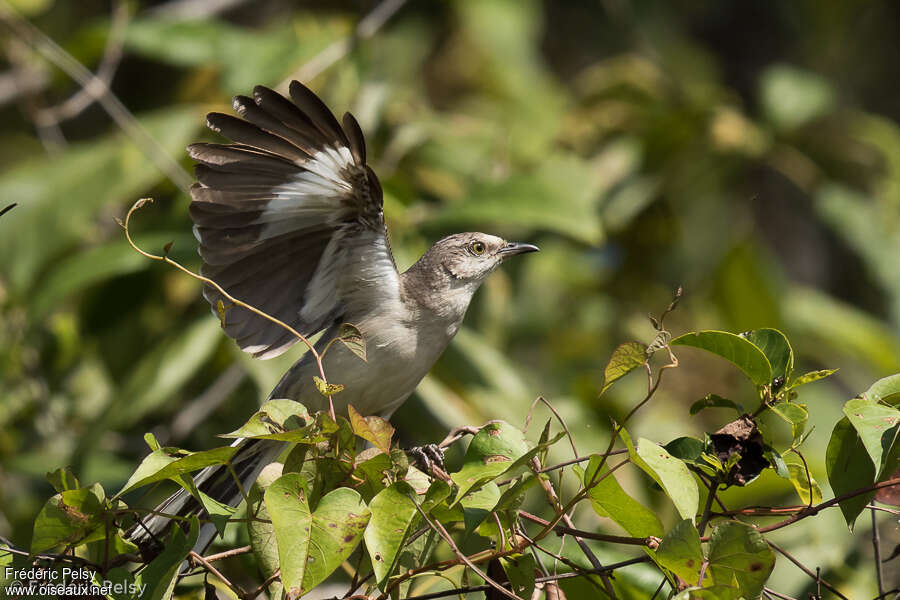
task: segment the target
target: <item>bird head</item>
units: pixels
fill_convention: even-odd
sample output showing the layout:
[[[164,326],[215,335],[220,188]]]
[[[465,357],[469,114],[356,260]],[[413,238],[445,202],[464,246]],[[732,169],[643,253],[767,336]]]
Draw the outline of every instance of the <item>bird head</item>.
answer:
[[[539,251],[537,246],[525,243],[509,242],[499,237],[477,232],[470,232],[452,235],[439,240],[429,252],[434,252],[440,264],[451,277],[463,283],[480,283],[507,258],[523,253]]]

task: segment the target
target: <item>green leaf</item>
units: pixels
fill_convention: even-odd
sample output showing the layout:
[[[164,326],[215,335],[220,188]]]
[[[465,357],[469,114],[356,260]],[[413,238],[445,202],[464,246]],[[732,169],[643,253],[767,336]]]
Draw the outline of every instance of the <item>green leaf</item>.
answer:
[[[900,400],[900,374],[896,374],[881,379],[877,381],[864,392],[861,397],[874,401],[879,401],[891,404],[897,404]]]
[[[648,474],[662,487],[666,494],[675,505],[680,515],[684,518],[693,520],[697,512],[699,501],[699,493],[695,479],[688,469],[684,462],[672,456],[663,448],[654,442],[643,438],[638,441],[637,449],[629,448],[629,454],[633,462]],[[630,445],[630,438],[626,444]],[[624,429],[620,433],[626,433]]]
[[[248,513],[257,517],[247,521],[248,536],[253,553],[256,557],[262,576],[267,579],[272,576],[279,567],[279,560],[274,528],[263,498],[264,493],[271,483],[279,478],[286,467],[275,463],[265,466],[249,492],[249,504]],[[282,588],[280,580],[273,583],[268,590],[271,598],[280,598]],[[306,446],[296,446],[295,449],[300,448],[306,450]]]
[[[701,457],[706,450],[706,443],[699,439],[688,437],[681,437],[675,439],[664,445],[665,450],[675,457],[689,463],[696,463],[701,462]]]
[[[360,331],[356,326],[349,323],[344,323],[340,326],[337,339],[353,353],[364,361],[366,361],[366,346],[365,341]]]
[[[633,341],[624,343],[619,346],[614,350],[613,354],[604,371],[604,382],[600,392],[602,395],[617,380],[624,376],[633,370],[642,367],[647,359],[646,355],[647,347],[643,343]]]
[[[806,405],[789,402],[781,402],[771,407],[772,412],[791,424],[793,441],[795,442],[801,438],[806,429],[809,413]]]
[[[496,421],[483,426],[474,437],[466,451],[461,469],[450,476],[459,488],[456,498],[456,503],[467,494],[471,489],[503,474],[514,466],[518,460],[529,452],[529,447],[523,433],[514,427],[503,421]]]
[[[236,512],[236,508],[219,501],[198,489],[197,493],[204,508],[219,534],[224,536],[225,529],[229,522]]]
[[[47,481],[53,486],[56,491],[60,493],[69,490],[78,489],[80,486],[78,480],[69,468],[67,467],[58,469],[52,472],[47,472],[46,477]]]
[[[362,450],[355,458],[353,476],[363,480],[363,483],[354,487],[360,492],[364,499],[370,500],[384,489],[389,482],[386,475],[393,471],[394,467],[391,457],[375,447]]]
[[[135,585],[148,585],[140,600],[161,600],[171,597],[171,591],[174,585],[182,563],[192,549],[197,540],[200,528],[198,519],[191,516],[189,530],[186,534],[181,527],[173,527],[171,535],[164,545],[163,550],[152,562],[135,577]]]
[[[708,549],[709,571],[715,584],[729,586],[736,580],[737,584],[745,598],[757,598],[762,592],[765,583],[774,568],[775,558],[774,554],[760,533],[747,524],[731,521],[718,524],[711,534]]]
[[[39,553],[60,546],[80,545],[105,538],[105,495],[98,483],[93,486],[63,491],[47,501],[35,520],[31,549],[31,553]]]
[[[144,434],[145,444],[147,444],[151,451],[155,451],[161,449],[161,446],[156,438],[153,433],[148,432]]]
[[[364,417],[358,413],[352,405],[348,405],[348,411],[349,421],[355,435],[371,443],[385,454],[390,454],[390,448],[391,440],[395,430],[386,419],[376,416],[370,416]]]
[[[306,408],[302,403],[287,399],[274,399],[266,402],[238,429],[230,433],[218,435],[223,438],[259,438],[268,439],[273,434],[280,434],[292,429],[301,429],[313,421]]]
[[[699,572],[704,559],[698,531],[690,519],[684,519],[663,537],[656,552],[656,560],[663,567],[673,572],[686,582],[691,583],[699,581]]]
[[[785,335],[776,329],[768,328],[760,328],[741,335],[760,349],[768,360],[771,367],[772,379],[783,377],[786,382],[790,378],[794,361],[793,351]]]
[[[591,504],[598,515],[609,518],[625,530],[629,536],[638,537],[645,537],[650,536],[661,537],[665,531],[655,512],[651,511],[627,494],[620,485],[613,474],[609,474],[591,488],[588,493]],[[582,478],[585,487],[597,477],[597,469],[602,459],[600,455],[593,455]],[[608,473],[608,467],[605,465],[601,475]]]
[[[496,482],[490,481],[475,489],[471,490],[460,500],[459,505],[463,510],[463,518],[465,525],[464,536],[467,537],[487,519],[493,508],[499,501],[501,494]],[[496,532],[496,525],[492,521],[487,524]],[[491,534],[480,530],[480,534],[487,536]]]
[[[690,346],[702,349],[722,357],[735,365],[757,386],[768,385],[772,380],[772,368],[764,353],[747,339],[731,333],[722,331],[702,331],[684,334],[672,340],[669,345],[677,345]]]
[[[324,380],[317,376],[312,376],[316,387],[320,394],[326,397],[329,397],[343,391],[344,385],[324,382]]]
[[[199,470],[208,466],[223,464],[227,463],[238,450],[238,446],[227,446],[200,452],[184,454],[184,451],[167,447],[156,450],[146,457],[115,497],[118,497],[137,488],[166,479],[172,479],[182,484],[181,475]]]
[[[826,466],[829,482],[836,497],[872,484],[875,480],[875,469],[862,441],[848,418],[844,417],[834,426],[826,452]],[[874,495],[874,491],[868,498],[864,495],[852,497],[840,502],[840,507],[846,522],[851,529],[857,517]]]
[[[535,571],[537,567],[534,557],[530,554],[513,554],[500,558],[500,563],[509,581],[513,593],[520,598],[531,598],[535,587]]]
[[[817,482],[807,470],[802,461],[797,455],[792,452],[788,452],[783,457],[789,473],[789,478],[797,493],[803,503],[808,505],[821,503],[822,499],[822,492]]]
[[[311,490],[305,478],[300,473],[287,473],[271,484],[264,494],[265,503],[274,526],[284,588],[289,598],[298,598],[322,582],[353,552],[362,536],[370,517],[370,512],[357,492],[349,488],[334,489],[320,499],[315,511],[310,511],[309,500]]]
[[[694,415],[707,408],[717,407],[734,409],[740,415],[745,413],[744,407],[740,404],[715,394],[708,394],[708,395],[692,404],[689,410],[690,415]]]
[[[763,445],[764,450],[763,455],[777,475],[785,479],[790,479],[790,473],[785,462],[779,453],[775,449],[768,445]]]
[[[402,549],[419,520],[418,512],[411,497],[415,493],[406,482],[397,482],[378,493],[370,502],[371,518],[364,534],[365,544],[371,558],[377,585],[383,589],[383,584],[395,569]]]
[[[875,468],[876,476],[880,474],[885,465],[883,458],[890,450],[897,436],[900,419],[900,411],[893,407],[881,404],[870,396],[853,399],[844,404],[843,411],[857,432]]]
[[[829,377],[837,371],[837,369],[826,369],[822,370],[818,370],[809,372],[802,375],[793,380],[788,384],[787,389],[794,389],[807,384]]]

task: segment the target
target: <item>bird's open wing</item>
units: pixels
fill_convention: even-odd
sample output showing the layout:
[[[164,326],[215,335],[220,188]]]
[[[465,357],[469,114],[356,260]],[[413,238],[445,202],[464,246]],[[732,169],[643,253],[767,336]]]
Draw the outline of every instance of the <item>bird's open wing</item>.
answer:
[[[190,145],[189,154],[198,162],[190,209],[204,264],[202,272],[235,297],[283,321],[305,335],[311,335],[334,321],[365,308],[366,294],[398,295],[398,275],[388,242],[382,209],[382,191],[376,176],[366,164],[364,137],[355,119],[346,113],[342,127],[321,100],[301,83],[290,84],[290,100],[263,86],[254,89],[254,98],[239,96],[234,99],[234,109],[243,119],[219,113],[208,114],[208,127],[236,143]],[[228,301],[209,285],[203,293],[214,309],[220,299],[226,308],[224,330],[244,350],[264,359],[281,353],[297,340],[287,330]]]

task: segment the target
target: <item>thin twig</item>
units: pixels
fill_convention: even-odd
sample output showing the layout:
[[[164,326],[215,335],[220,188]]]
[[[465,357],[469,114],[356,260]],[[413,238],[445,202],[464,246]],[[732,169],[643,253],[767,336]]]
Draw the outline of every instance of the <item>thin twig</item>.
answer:
[[[547,496],[554,511],[560,511],[561,509],[559,497],[548,478],[542,478],[538,476],[538,481]],[[581,550],[595,569],[602,569],[603,565],[587,545],[583,538],[574,534],[574,539]],[[613,587],[608,575],[601,575],[606,592],[611,598],[615,599],[616,595]],[[567,511],[561,513],[563,521],[566,527],[574,529],[574,523]],[[530,464],[533,471],[536,475],[541,469],[541,465],[537,457],[533,457]],[[578,454],[573,441],[572,442],[573,453]],[[559,419],[558,413],[551,408]],[[568,431],[563,422],[564,428]],[[574,511],[574,504],[572,508]]]
[[[834,506],[847,499],[854,497],[879,489],[900,485],[900,477],[894,478],[849,492],[800,511],[795,515],[781,522],[765,527],[757,527],[757,531],[761,533],[765,533],[777,530],[792,524],[807,517],[815,515],[822,510]],[[702,541],[709,541],[705,539]]]
[[[720,482],[718,477],[713,477],[709,483],[708,493],[701,519],[697,527],[699,535],[702,536],[711,517],[712,504],[716,494]]]
[[[784,600],[797,600],[797,599],[780,593],[775,591],[768,587],[764,587],[764,593],[779,599]]]
[[[281,577],[280,569],[276,569],[274,573],[270,576],[257,588],[254,591],[246,593],[243,597],[243,600],[254,600],[258,595],[264,591],[276,580]]]
[[[210,555],[204,557],[206,561],[213,562],[240,555],[246,554],[252,552],[252,547],[249,545]]]
[[[599,573],[594,570],[586,570],[580,573],[564,573],[541,577],[535,577],[535,584],[552,582],[589,575],[599,575],[603,573],[611,573],[617,569],[638,564],[649,562],[650,558],[647,556],[642,556],[608,565]],[[407,597],[405,600],[432,600],[452,596],[489,590],[493,587],[485,584],[447,590],[420,595]]]
[[[459,549],[443,525],[437,520],[431,521],[423,510],[410,494],[410,499],[424,521],[441,536],[458,558],[464,563],[493,588],[512,600],[523,600],[516,595],[502,586],[502,585],[491,578],[479,568],[463,553]]]
[[[582,456],[547,467],[543,467],[538,473],[545,473],[560,469],[570,465],[588,461],[595,456],[599,455],[591,455],[589,456]],[[625,448],[621,450],[614,450],[608,453],[607,456],[611,456],[615,455],[624,454],[628,452]]]
[[[40,123],[46,125],[57,125],[62,121],[70,119],[81,113],[97,100],[109,87],[122,57],[125,33],[130,17],[128,3],[121,0],[117,0],[113,5],[111,22],[109,32],[103,54],[95,76],[91,81],[91,85],[82,87],[71,96],[59,104],[49,107],[36,109],[35,116]]]
[[[153,203],[153,198],[142,198],[135,202],[126,215],[125,220],[122,224],[128,244],[136,251],[147,258],[169,264],[186,274],[214,288],[231,303],[246,309],[263,318],[280,326],[292,334],[305,344],[316,360],[320,376],[323,381],[327,382],[325,375],[320,353],[316,351],[312,343],[305,336],[289,325],[257,308],[232,296],[213,280],[192,271],[166,255],[156,255],[143,250],[131,239],[130,228],[130,220],[133,213],[148,203]]]
[[[644,537],[638,537],[620,536],[603,534],[582,530],[565,525],[558,524],[552,527],[552,531],[562,534],[567,534],[583,538],[620,544],[629,545],[644,546],[653,549],[658,546],[659,539],[652,536]],[[545,527],[549,526],[552,522],[541,518],[526,511],[520,509],[520,516],[526,520]]]
[[[244,598],[244,591],[233,583],[212,565],[206,559],[195,552],[191,550],[189,557],[203,565],[208,571],[217,577],[221,581],[240,598]]]
[[[844,600],[848,600],[837,588],[828,582],[821,578],[820,573],[815,573],[806,567],[797,559],[786,550],[770,540],[766,540],[769,545],[781,554],[808,576],[825,587]]]
[[[452,429],[438,445],[441,448],[446,448],[448,447],[466,435],[476,435],[482,427],[465,426]]]

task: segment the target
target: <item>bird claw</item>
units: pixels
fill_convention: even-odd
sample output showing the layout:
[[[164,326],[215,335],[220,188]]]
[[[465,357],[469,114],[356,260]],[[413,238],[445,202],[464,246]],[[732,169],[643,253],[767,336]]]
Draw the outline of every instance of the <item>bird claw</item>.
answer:
[[[426,445],[413,447],[406,450],[407,455],[413,458],[416,465],[421,467],[424,472],[432,472],[434,466],[444,471],[444,450],[439,446],[435,444],[428,444]]]

